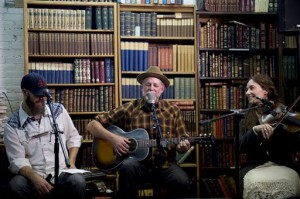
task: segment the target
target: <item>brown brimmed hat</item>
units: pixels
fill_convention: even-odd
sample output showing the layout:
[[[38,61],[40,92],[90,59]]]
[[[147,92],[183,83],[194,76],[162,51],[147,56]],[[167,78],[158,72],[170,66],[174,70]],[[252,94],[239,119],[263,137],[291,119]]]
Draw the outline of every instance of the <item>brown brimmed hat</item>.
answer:
[[[155,66],[150,66],[152,67],[149,67],[147,71],[143,73],[138,75],[137,77],[137,81],[141,84],[142,84],[142,82],[145,78],[150,77],[154,77],[159,79],[164,83],[166,87],[168,87],[170,83],[168,79],[161,71],[159,67]]]

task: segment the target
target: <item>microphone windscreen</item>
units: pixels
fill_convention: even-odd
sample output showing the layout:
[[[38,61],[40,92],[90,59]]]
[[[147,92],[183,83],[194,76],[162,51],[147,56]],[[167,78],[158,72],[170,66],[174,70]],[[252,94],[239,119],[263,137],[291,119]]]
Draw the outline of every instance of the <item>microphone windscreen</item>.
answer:
[[[45,89],[44,91],[44,95],[49,99],[52,100],[52,97],[50,93],[49,89]]]
[[[155,103],[156,99],[156,97],[155,92],[147,92],[146,94],[146,98],[147,102],[153,104],[151,103]]]

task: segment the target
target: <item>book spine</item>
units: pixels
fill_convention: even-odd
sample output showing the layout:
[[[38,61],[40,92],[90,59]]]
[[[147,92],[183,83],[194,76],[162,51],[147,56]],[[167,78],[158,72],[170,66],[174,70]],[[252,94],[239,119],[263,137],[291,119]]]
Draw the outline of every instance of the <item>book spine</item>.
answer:
[[[96,15],[95,13],[96,17],[96,29],[103,29],[102,24],[102,8],[100,7],[96,7]]]
[[[102,28],[105,30],[107,30],[109,25],[109,20],[108,22],[109,18],[108,13],[108,8],[107,6],[103,6],[102,9]]]
[[[109,30],[113,30],[114,26],[114,10],[112,6],[109,6],[108,9],[108,28]]]
[[[89,6],[85,8],[85,29],[92,29],[92,8],[93,7]]]

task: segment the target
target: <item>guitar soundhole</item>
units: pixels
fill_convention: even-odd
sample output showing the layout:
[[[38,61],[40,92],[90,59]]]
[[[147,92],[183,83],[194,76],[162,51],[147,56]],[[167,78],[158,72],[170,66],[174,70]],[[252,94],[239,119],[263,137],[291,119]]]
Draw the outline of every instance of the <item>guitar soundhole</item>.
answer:
[[[131,153],[135,151],[137,147],[137,141],[135,139],[131,138],[129,139],[130,143],[129,145],[130,149],[129,147],[129,152]]]

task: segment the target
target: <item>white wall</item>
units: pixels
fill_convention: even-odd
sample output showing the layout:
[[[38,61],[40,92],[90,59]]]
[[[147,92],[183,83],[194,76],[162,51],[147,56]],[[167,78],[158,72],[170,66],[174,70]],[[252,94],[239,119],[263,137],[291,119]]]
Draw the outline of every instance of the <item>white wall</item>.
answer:
[[[17,109],[22,99],[20,88],[20,83],[21,79],[24,74],[24,47],[23,43],[24,39],[23,24],[23,9],[21,8],[5,7],[5,0],[0,0],[0,91],[5,90],[8,97],[10,101],[13,111]],[[12,114],[11,113],[8,106],[8,115]]]

